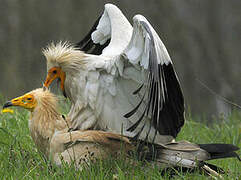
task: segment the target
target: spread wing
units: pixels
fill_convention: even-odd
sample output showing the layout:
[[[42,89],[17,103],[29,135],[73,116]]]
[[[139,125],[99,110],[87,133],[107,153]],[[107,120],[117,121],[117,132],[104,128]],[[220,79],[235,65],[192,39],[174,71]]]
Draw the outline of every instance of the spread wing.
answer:
[[[106,4],[105,7],[103,14],[98,18],[89,32],[85,37],[85,38],[76,44],[76,47],[85,52],[90,54],[99,55],[105,52],[118,54],[123,51],[129,41],[131,37],[132,27],[126,18],[122,13],[119,8],[112,4]],[[125,36],[122,35],[125,34]]]
[[[173,64],[165,47],[161,40],[146,18],[140,15],[136,15],[133,19],[133,32],[131,40],[129,44],[122,54],[123,59],[125,59],[125,64],[133,65],[141,71],[145,71],[145,79],[133,94],[134,96],[140,93],[142,97],[140,101],[133,110],[124,115],[129,118],[139,111],[142,105],[142,114],[131,127],[127,130],[133,132],[138,126],[142,126],[137,134],[138,137],[146,125],[147,118],[144,117],[149,117],[150,123],[156,130],[155,135],[157,131],[162,135],[171,135],[176,137],[184,123],[184,100],[178,78],[173,67]],[[130,77],[135,80],[135,76]],[[150,131],[146,133],[148,137]]]
[[[137,139],[141,134],[141,140],[145,135],[149,140],[152,136],[155,140],[156,134],[176,137],[184,123],[184,102],[182,93],[178,79],[174,70],[172,62],[164,45],[155,31],[146,19],[142,16],[138,15],[133,18],[133,28],[118,8],[110,4],[106,4],[104,12],[90,32],[85,41],[80,43],[81,47],[92,52],[83,42],[90,41],[94,46],[94,50],[96,44],[102,46],[110,40],[109,44],[103,48],[101,55],[89,54],[85,54],[85,58],[88,63],[88,72],[81,87],[84,87],[84,102],[90,106],[89,108],[95,115],[95,119],[98,119],[98,125],[102,128],[120,132],[122,125],[125,135],[136,135]],[[90,120],[86,120],[79,115],[74,112],[79,112],[73,105],[73,123],[75,127],[82,127],[82,129],[89,129],[95,121],[89,125]],[[88,128],[82,124],[83,120],[87,122]],[[137,88],[133,95],[129,94],[133,91],[133,87]],[[124,113],[130,111],[130,112],[123,117]],[[81,77],[84,77],[82,72]],[[139,95],[141,97],[139,102]]]

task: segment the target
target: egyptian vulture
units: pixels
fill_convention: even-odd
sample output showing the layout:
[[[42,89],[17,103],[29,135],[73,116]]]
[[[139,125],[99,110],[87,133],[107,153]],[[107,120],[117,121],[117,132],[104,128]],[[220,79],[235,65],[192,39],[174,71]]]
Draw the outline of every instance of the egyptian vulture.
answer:
[[[68,115],[71,120],[71,127],[74,129],[86,130],[87,129],[99,129],[112,132],[119,133],[151,142],[159,142],[163,143],[172,141],[177,135],[184,123],[184,100],[180,85],[170,57],[162,41],[149,22],[141,15],[134,16],[133,21],[133,28],[118,8],[111,4],[106,4],[104,12],[84,39],[80,42],[74,45],[64,42],[56,44],[52,43],[42,51],[47,61],[47,76],[44,84],[47,88],[55,79],[61,80],[60,87],[65,95],[69,98],[72,104]]]
[[[219,168],[203,161],[214,159],[232,157],[240,157],[234,152],[240,148],[230,144],[195,144],[185,141],[176,142],[164,144],[155,144],[145,143],[145,151],[138,152],[138,146],[139,142],[132,138],[108,132],[93,130],[83,130],[69,131],[69,122],[68,117],[64,118],[57,110],[57,97],[47,89],[40,88],[32,91],[22,96],[13,99],[5,103],[4,108],[11,106],[19,106],[29,110],[31,113],[29,121],[29,127],[31,136],[37,147],[44,155],[57,165],[61,165],[62,161],[64,161],[70,164],[74,162],[77,168],[81,168],[87,163],[93,162],[97,159],[104,159],[111,155],[114,157],[124,151],[124,158],[132,158],[131,154],[138,155],[138,158],[146,160],[161,166],[174,167],[178,166],[192,170],[197,168],[203,170],[209,174],[218,175],[217,171]]]
[[[62,160],[68,163],[71,163],[71,160],[75,159],[78,166],[84,163],[88,160],[92,160],[96,158],[104,158],[108,156],[106,155],[116,154],[120,151],[121,147],[121,141],[125,146],[126,150],[129,150],[131,147],[129,140],[127,138],[120,135],[101,131],[95,131],[91,130],[83,131],[73,131],[69,132],[69,121],[67,117],[66,119],[58,112],[57,105],[57,98],[49,90],[45,89],[39,88],[28,93],[24,95],[13,99],[5,104],[3,108],[11,106],[19,106],[29,110],[31,113],[29,121],[29,127],[31,136],[39,151],[44,155],[55,163],[55,164],[60,165]]]

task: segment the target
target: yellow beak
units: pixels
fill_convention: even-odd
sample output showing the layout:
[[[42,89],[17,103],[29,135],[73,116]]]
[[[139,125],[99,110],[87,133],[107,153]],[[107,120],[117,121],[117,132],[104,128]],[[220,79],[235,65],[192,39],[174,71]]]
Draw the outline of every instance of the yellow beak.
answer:
[[[3,107],[3,109],[4,109],[11,106],[19,106],[27,109],[32,110],[35,108],[37,103],[33,96],[34,95],[29,94],[25,94],[25,95],[18,97],[6,102]]]

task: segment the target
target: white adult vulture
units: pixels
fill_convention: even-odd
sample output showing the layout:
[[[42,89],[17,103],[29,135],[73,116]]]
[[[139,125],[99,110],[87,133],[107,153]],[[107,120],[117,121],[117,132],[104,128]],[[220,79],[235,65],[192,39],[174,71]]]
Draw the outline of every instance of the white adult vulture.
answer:
[[[63,43],[51,44],[42,51],[47,60],[47,69],[48,73],[44,85],[48,88],[54,79],[60,79],[61,83],[60,85],[64,95],[68,97],[72,104],[68,116],[71,120],[73,129],[100,129],[142,139],[163,143],[172,141],[177,135],[184,123],[184,99],[177,76],[174,70],[172,61],[163,43],[149,22],[141,15],[134,16],[133,21],[133,28],[118,8],[111,4],[106,4],[104,12],[84,39],[76,45],[71,45],[65,42]]]

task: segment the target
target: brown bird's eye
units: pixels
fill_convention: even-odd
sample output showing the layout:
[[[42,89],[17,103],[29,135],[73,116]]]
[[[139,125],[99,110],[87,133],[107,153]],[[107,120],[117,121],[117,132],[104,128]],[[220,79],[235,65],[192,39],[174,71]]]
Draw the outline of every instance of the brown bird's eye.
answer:
[[[53,73],[56,74],[57,72],[57,70],[54,70]]]

